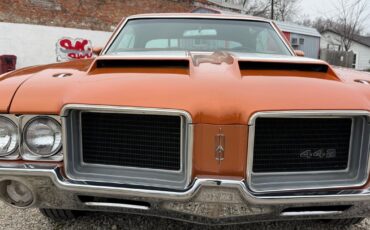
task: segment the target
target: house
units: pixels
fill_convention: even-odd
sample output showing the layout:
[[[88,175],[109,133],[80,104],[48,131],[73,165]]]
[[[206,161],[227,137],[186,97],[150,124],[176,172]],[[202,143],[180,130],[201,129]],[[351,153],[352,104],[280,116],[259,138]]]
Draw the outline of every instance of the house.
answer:
[[[352,65],[353,68],[360,70],[370,70],[370,37],[360,36],[355,36],[350,49],[354,54]],[[339,33],[332,30],[327,30],[322,33],[321,49],[325,49],[339,51],[344,51],[343,45],[341,41],[341,36]]]
[[[287,39],[291,44],[294,49],[304,51],[306,57],[315,58],[319,58],[320,48],[320,42],[321,36],[319,32],[314,28],[298,25],[293,23],[287,22],[275,21],[276,24],[284,34]]]

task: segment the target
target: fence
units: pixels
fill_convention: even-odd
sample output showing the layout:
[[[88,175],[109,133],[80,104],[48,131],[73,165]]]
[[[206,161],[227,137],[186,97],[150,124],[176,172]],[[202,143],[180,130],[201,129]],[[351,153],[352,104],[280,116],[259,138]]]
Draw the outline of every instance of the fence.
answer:
[[[324,60],[331,64],[336,66],[340,66],[349,68],[353,68],[354,67],[353,65],[355,56],[353,52],[338,51],[325,49],[321,49],[320,52],[320,59]]]

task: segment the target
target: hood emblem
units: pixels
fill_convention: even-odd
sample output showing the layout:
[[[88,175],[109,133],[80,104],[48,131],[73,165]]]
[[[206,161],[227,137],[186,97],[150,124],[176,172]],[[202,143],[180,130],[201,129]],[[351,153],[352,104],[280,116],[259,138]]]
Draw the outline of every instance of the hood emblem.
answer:
[[[219,132],[215,137],[215,159],[220,163],[224,160],[225,144],[225,135],[223,133],[221,128],[220,127]]]

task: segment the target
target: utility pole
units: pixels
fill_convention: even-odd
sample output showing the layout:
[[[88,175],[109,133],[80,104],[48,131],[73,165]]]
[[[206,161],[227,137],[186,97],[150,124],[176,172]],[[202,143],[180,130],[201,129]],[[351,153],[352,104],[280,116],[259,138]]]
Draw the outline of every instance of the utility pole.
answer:
[[[274,17],[274,0],[271,0],[271,18],[273,21]]]

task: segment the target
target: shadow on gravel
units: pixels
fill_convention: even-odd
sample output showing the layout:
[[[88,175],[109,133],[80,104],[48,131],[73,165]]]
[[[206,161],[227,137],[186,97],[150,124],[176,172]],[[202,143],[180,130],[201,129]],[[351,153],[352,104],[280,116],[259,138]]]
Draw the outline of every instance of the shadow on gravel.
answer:
[[[57,223],[51,223],[55,229],[109,229],[113,230],[122,229],[148,229],[152,230],[171,229],[180,230],[184,229],[199,230],[252,230],[296,230],[305,229],[310,230],[333,229],[343,230],[347,229],[352,230],[367,230],[369,225],[364,222],[360,224],[349,227],[335,226],[328,225],[313,221],[298,221],[272,222],[225,226],[211,226],[194,224],[173,220],[156,217],[134,215],[128,214],[108,214],[95,213],[91,214],[88,214],[72,221]]]

